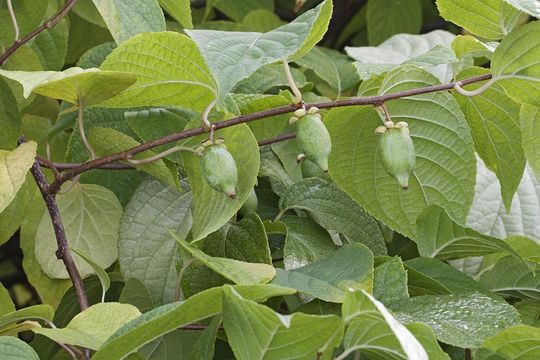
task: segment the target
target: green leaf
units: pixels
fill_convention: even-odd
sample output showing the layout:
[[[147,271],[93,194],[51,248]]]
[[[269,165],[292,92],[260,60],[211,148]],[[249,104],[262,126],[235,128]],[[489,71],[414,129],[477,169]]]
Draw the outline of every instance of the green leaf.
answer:
[[[525,103],[540,106],[540,65],[537,60],[540,55],[540,21],[534,21],[518,28],[503,39],[501,43],[496,49],[493,55],[491,65],[491,70],[494,78],[498,80],[510,97],[519,103]]]
[[[288,81],[284,72],[283,64],[269,64],[261,67],[248,77],[242,80],[234,87],[233,92],[247,95],[232,94],[233,99],[238,105],[242,113],[254,112],[258,110],[246,111],[242,111],[240,104],[246,104],[248,100],[255,100],[267,98],[287,99],[289,104],[291,103],[291,98],[288,93],[277,96],[273,95],[259,96],[253,95],[264,93],[276,87],[284,87],[288,86]],[[293,67],[290,70],[296,85],[300,88],[304,87],[307,83],[304,73],[298,69]],[[255,124],[258,122],[250,122],[249,124]],[[265,123],[268,119],[267,117],[264,121]],[[277,105],[269,107],[277,107]]]
[[[386,247],[378,223],[372,218],[345,193],[332,183],[319,178],[309,178],[297,182],[286,191],[280,199],[279,205],[282,213],[290,209],[302,209],[313,213],[314,219],[322,226],[328,230],[332,230],[344,234],[350,243],[358,242],[367,245],[375,255],[386,255]]]
[[[58,71],[63,68],[65,59],[67,53],[69,30],[68,20],[64,18],[53,27],[43,31],[31,42],[31,46],[36,52],[43,66],[43,70],[51,70]],[[47,18],[54,15],[58,9],[58,3],[50,2],[45,15]]]
[[[0,150],[0,214],[13,201],[17,193],[21,188],[25,181],[27,172],[30,170],[35,160],[37,145],[34,141],[30,141],[22,144],[19,147],[12,151]]]
[[[455,93],[456,98],[469,123],[475,144],[475,148],[487,167],[496,173],[501,184],[502,196],[507,210],[509,210],[514,194],[518,187],[525,167],[525,158],[521,144],[521,132],[519,126],[520,106],[506,95],[501,85],[494,84],[481,94],[473,97],[467,97]],[[460,80],[487,73],[483,68],[469,68],[457,75],[457,80]],[[483,83],[476,83],[465,88],[469,90],[474,90],[479,88]]]
[[[119,152],[124,151],[139,145],[137,141],[131,137],[123,133],[110,128],[94,127],[90,132],[88,136],[89,141],[98,156],[104,156]],[[136,165],[136,168],[149,174],[170,186],[178,188],[178,178],[176,174],[176,170],[173,171],[169,169],[163,160],[161,159],[146,164]],[[133,159],[139,160],[156,155],[153,150],[148,150],[134,156]]]
[[[52,306],[44,304],[27,307],[16,311],[14,310],[5,314],[0,317],[0,330],[8,326],[28,319],[52,321],[54,316],[54,309]]]
[[[195,118],[196,114],[188,110],[177,108],[153,108],[134,111],[125,111],[124,116],[129,126],[137,135],[143,141],[149,141],[166,136],[173,133],[181,131],[191,119]],[[164,157],[174,162],[181,163],[181,154],[177,152]],[[154,151],[160,153],[176,145],[174,142],[154,148]]]
[[[41,358],[39,356],[32,347],[23,341],[15,337],[7,336],[0,336],[0,357],[7,359],[20,360],[38,360]]]
[[[377,45],[381,43],[385,40],[396,34],[405,33],[418,34],[422,25],[422,5],[420,0],[410,0],[406,2],[398,0],[370,0],[367,5],[367,11],[366,15],[368,40],[371,45]]]
[[[470,35],[459,35],[454,38],[451,44],[452,49],[458,58],[464,62],[467,60],[473,61],[476,58],[483,58],[490,59],[494,50],[493,46],[487,44],[481,41]]]
[[[514,197],[510,212],[506,212],[500,192],[500,186],[496,176],[485,167],[480,159],[477,168],[478,173],[475,198],[467,220],[467,225],[475,230],[487,235],[499,238],[505,238],[511,235],[524,235],[540,242],[540,184],[530,167],[526,166],[521,183]]]
[[[529,164],[536,174],[537,179],[540,179],[540,107],[524,104],[521,108],[520,116],[521,122],[522,144],[525,155]]]
[[[222,316],[215,316],[205,330],[201,334],[195,343],[192,350],[190,351],[189,358],[191,360],[210,360],[214,358],[214,352],[216,340],[216,337],[222,321]]]
[[[450,94],[439,92],[390,101],[386,105],[394,121],[404,121],[408,123],[416,151],[416,169],[410,180],[409,190],[403,191],[394,178],[390,177],[382,167],[377,149],[379,138],[374,132],[375,128],[381,124],[381,119],[374,110],[364,107],[354,107],[345,109],[333,110],[326,116],[330,119],[328,126],[331,135],[333,147],[329,162],[329,171],[337,185],[345,191],[369,213],[397,231],[413,239],[417,238],[416,219],[430,204],[436,204],[446,209],[456,221],[464,222],[474,194],[475,168],[474,152],[468,127],[457,103]],[[386,74],[380,94],[387,94],[437,83],[435,79],[423,70],[409,66]]]
[[[460,293],[462,294],[439,295],[427,295],[414,297],[407,301],[395,305],[396,317],[405,323],[416,322],[422,322],[432,327],[436,334],[439,341],[452,345],[465,348],[478,348],[484,339],[494,335],[505,328],[520,323],[519,314],[515,308],[503,301],[493,299],[485,295],[477,293]]]
[[[503,0],[518,9],[528,14],[537,18],[540,18],[540,7],[537,1],[535,0]]]
[[[99,349],[106,340],[118,329],[131,320],[136,318],[141,315],[138,309],[132,305],[109,302],[110,303],[100,303],[92,306],[77,315],[63,328],[34,328],[33,331],[49,338],[57,342],[79,346],[95,350]]]
[[[77,105],[80,101],[86,106],[94,105],[102,102],[110,98],[129,87],[136,81],[136,77],[131,74],[115,71],[105,71],[93,68],[87,69],[82,69],[77,67],[73,67],[60,72],[50,71],[12,71],[0,70],[0,74],[21,84],[24,90],[24,97],[28,98],[32,92],[56,99],[64,100]]]
[[[168,13],[185,28],[191,29],[193,26],[191,11],[191,4],[189,0],[158,0],[160,4],[163,8]]]
[[[196,110],[203,110],[215,97],[216,85],[194,42],[186,36],[171,32],[161,32],[159,33],[144,33],[136,36],[123,43],[110,54],[100,67],[104,70],[128,72],[137,76],[137,81],[127,90],[108,101],[103,105],[114,107],[145,106],[181,106]]]
[[[337,91],[337,97],[340,98],[342,93],[350,90],[356,85],[359,80],[352,64],[346,56],[334,50],[315,46],[308,53],[295,61],[299,65],[314,71],[316,75],[325,81],[330,86]]]
[[[120,224],[118,248],[120,269],[126,279],[134,278],[138,280],[149,290],[155,303],[162,304],[173,301],[177,274],[175,265],[177,254],[177,244],[169,233],[169,229],[175,231],[182,237],[186,236],[191,227],[192,219],[190,210],[191,198],[191,192],[185,190],[180,192],[170,187],[165,186],[157,180],[150,180],[142,183],[137,189],[126,207]]]
[[[504,359],[519,360],[536,359],[540,357],[540,329],[536,327],[522,325],[518,325],[506,329],[494,336],[488,338],[483,342],[482,347],[475,355],[475,359],[482,360],[491,360]]]
[[[347,291],[342,309],[343,318],[347,326],[343,344],[345,352],[340,356],[340,360],[346,354],[359,350],[371,357],[384,359],[389,358],[427,360],[428,356],[425,349],[406,327],[396,320],[383,304],[378,301],[365,291]]]
[[[419,66],[423,68],[439,78],[440,81],[445,82],[452,80],[453,71],[451,63],[455,61],[455,57],[449,48],[451,43],[456,36],[449,32],[441,30],[434,31],[420,35],[400,34],[393,36],[376,47],[367,46],[359,47],[346,47],[345,50],[348,55],[358,61],[354,64],[361,79],[367,80],[375,76],[392,70],[398,67],[398,65],[408,63]]]
[[[437,340],[435,333],[432,328],[427,325],[420,323],[411,323],[404,326],[415,336],[415,337],[420,343],[424,348],[430,360],[451,360],[448,354],[442,350]]]
[[[98,26],[105,28],[107,27],[103,20],[103,19],[94,4],[92,0],[78,0],[72,10],[73,12],[86,21]]]
[[[74,248],[90,257],[97,264],[102,268],[108,268],[117,259],[118,253],[117,246],[119,225],[122,212],[122,207],[115,195],[109,190],[98,185],[90,184],[74,184],[72,189],[67,193],[57,195],[56,199],[63,222],[69,247]],[[35,239],[35,245],[36,257],[44,272],[50,277],[54,278],[65,279],[69,277],[64,265],[56,256],[55,252],[58,247],[49,212],[45,212],[40,220]],[[79,259],[75,256],[74,261],[82,277],[95,273],[94,269],[83,260]]]
[[[437,6],[441,16],[446,20],[450,21],[472,33],[481,37],[492,40],[501,39],[511,31],[516,26],[516,22],[519,11],[500,0],[437,0]]]
[[[97,264],[90,258],[74,248],[70,248],[70,250],[83,259],[87,264],[91,266],[98,277],[100,281],[102,288],[102,292],[101,303],[105,302],[105,295],[110,286],[111,281],[109,276],[105,270]]]
[[[133,305],[137,307],[142,314],[153,309],[156,307],[151,295],[148,290],[143,283],[135,278],[130,278],[126,280],[126,281],[119,298],[119,302]]]
[[[229,343],[233,350],[237,359],[241,360],[260,359],[283,359],[287,358],[302,359],[311,359],[326,352],[332,353],[333,349],[342,336],[342,322],[340,318],[332,315],[326,316],[318,316],[299,313],[291,315],[280,315],[269,308],[250,300],[243,299],[233,288],[226,286],[223,290],[223,322]]]
[[[15,307],[8,291],[1,283],[0,285],[0,320],[1,322],[2,315],[15,311]]]
[[[233,259],[209,256],[200,250],[191,246],[177,235],[171,232],[171,233],[184,250],[188,251],[194,258],[198,260],[211,269],[228,279],[239,285],[249,285],[265,283],[269,282],[275,275],[275,269],[271,265],[260,263],[255,263],[245,262]]]
[[[219,11],[223,13],[228,17],[237,22],[240,22],[246,16],[251,12],[258,9],[263,9],[269,11],[273,11],[274,9],[273,0],[244,0],[240,2],[233,0],[214,0],[207,2],[207,7],[206,11],[209,11],[209,7],[215,6]]]
[[[12,92],[8,84],[0,77],[0,126],[2,129],[2,133],[0,136],[0,149],[12,149],[16,147],[18,138],[21,130],[21,119],[18,108],[17,101]]]
[[[272,11],[260,8],[250,12],[246,15],[244,17],[241,24],[245,27],[251,31],[262,32],[267,32],[273,30],[278,27],[284,24],[284,23],[277,14]],[[238,7],[237,2],[235,4],[236,9]],[[243,1],[242,4],[246,3],[246,1]]]
[[[210,30],[186,30],[187,34],[195,40],[217,83],[217,99],[218,105],[223,105],[225,99],[236,84],[241,80],[246,78],[262,66],[281,60],[291,59],[302,56],[308,51],[321,39],[325,32],[330,18],[332,6],[331,0],[325,0],[322,4],[313,9],[306,12],[290,23],[266,33],[242,32],[229,32]]]
[[[400,301],[409,299],[409,295],[407,285],[407,272],[404,267],[403,263],[399,257],[394,257],[375,268],[374,273],[373,296],[384,304],[389,305]]]
[[[163,13],[156,0],[93,0],[94,4],[99,12],[116,42],[119,44],[140,33],[165,31],[165,19]]]
[[[458,294],[466,292],[479,292],[491,297],[495,297],[485,287],[462,272],[447,264],[437,259],[424,257],[421,257],[408,260],[404,263],[410,280],[416,281],[420,278],[416,274],[421,274],[437,282],[443,286],[446,291],[437,294],[450,294],[448,293]],[[432,293],[436,295],[435,287],[431,287]],[[416,292],[414,295],[420,295]],[[411,281],[408,285],[411,286]],[[422,295],[427,295],[424,292]]]
[[[462,226],[453,221],[448,215],[445,210],[437,206],[430,206],[418,217],[417,222],[418,237],[417,242],[420,255],[430,257],[434,257],[444,260],[469,257],[474,256],[481,256],[501,252],[513,255],[522,261],[524,261],[518,253],[508,244],[504,241],[496,238],[483,235],[471,229]]]
[[[46,11],[49,0],[22,0],[17,2],[13,1],[13,10],[16,15],[21,37],[29,33],[42,24],[42,21]],[[11,45],[15,39],[15,33],[6,3],[4,3],[0,10],[0,24],[4,24],[2,31],[0,34],[0,46],[6,47],[6,45]]]
[[[371,291],[373,286],[373,255],[366,246],[356,243],[349,245],[345,245],[338,250],[330,254],[326,257],[306,266],[289,271],[280,269],[276,269],[276,276],[272,283],[289,287],[329,302],[339,303],[343,302],[347,289],[363,289]]]
[[[224,138],[228,150],[234,158],[238,168],[238,181],[235,199],[230,199],[225,195],[210,188],[203,176],[199,161],[199,157],[191,153],[186,152],[182,154],[184,164],[193,193],[193,201],[192,208],[194,221],[192,232],[193,240],[199,240],[218,229],[236,214],[250,194],[255,184],[259,167],[259,152],[257,142],[247,125],[242,124],[237,126],[223,129],[216,132],[216,136]],[[187,141],[183,146],[196,146],[207,137],[202,135]]]
[[[127,324],[113,335],[94,356],[92,360],[117,359],[137,350],[141,346],[163,335],[183,326],[220,313],[222,309],[222,287],[210,289],[195,295],[184,301],[164,305],[144,314],[135,320]],[[252,285],[250,286],[237,286],[233,287],[244,298],[256,301],[264,301],[270,297],[293,294],[295,291],[291,289],[273,285]]]
[[[311,219],[307,217],[286,216],[280,220],[286,227],[286,234],[285,245],[283,251],[283,255],[284,269],[291,270],[308,265],[329,255],[339,247],[335,245],[327,231],[316,223]]]
[[[493,292],[509,297],[514,297],[521,298],[525,297],[540,300],[540,266],[536,265],[536,269],[532,271],[528,265],[523,263],[512,257],[506,256],[499,260],[482,273],[478,280],[482,284]]]

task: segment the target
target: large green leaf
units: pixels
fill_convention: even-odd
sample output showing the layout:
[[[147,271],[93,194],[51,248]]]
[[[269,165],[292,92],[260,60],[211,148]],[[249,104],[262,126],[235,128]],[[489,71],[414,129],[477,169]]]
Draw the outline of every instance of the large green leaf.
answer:
[[[478,173],[475,198],[467,220],[467,225],[475,230],[487,235],[502,239],[512,235],[524,235],[540,242],[540,183],[536,178],[531,168],[526,166],[522,180],[514,197],[510,212],[506,211],[501,195],[499,182],[495,175],[484,166],[480,159],[477,168]]]
[[[475,359],[482,360],[496,360],[500,359],[519,360],[532,360],[540,358],[540,329],[536,327],[520,325],[518,326],[510,327],[502,331],[496,335],[488,338],[483,342],[482,347],[475,355]]]
[[[165,21],[163,13],[156,0],[92,0],[102,17],[113,37],[118,44],[140,33],[165,31]]]
[[[177,21],[185,28],[193,28],[192,16],[191,11],[191,4],[189,0],[158,0],[160,5]]]
[[[0,125],[2,129],[2,132],[0,136],[0,149],[13,149],[16,145],[21,129],[21,119],[17,105],[17,101],[8,85],[4,80],[0,78]]]
[[[187,30],[188,35],[194,39],[217,83],[217,101],[221,106],[229,93],[238,82],[250,75],[262,66],[281,60],[286,60],[290,58],[300,57],[312,48],[322,37],[326,31],[332,10],[332,0],[326,0],[321,4],[313,9],[306,12],[290,23],[266,33],[244,32],[230,32],[210,30]]]
[[[191,153],[186,152],[182,154],[184,164],[193,193],[192,211],[194,220],[192,232],[193,240],[198,240],[215,231],[228,221],[238,211],[250,194],[256,182],[260,162],[257,142],[247,125],[243,124],[237,126],[223,129],[216,132],[216,136],[224,138],[228,150],[236,162],[238,169],[238,183],[236,189],[236,198],[232,199],[210,188],[203,176],[199,161],[199,157]],[[191,139],[183,145],[197,146],[206,136],[200,136]]]
[[[104,156],[119,152],[124,151],[139,145],[139,142],[127,135],[119,131],[109,128],[95,127],[90,132],[87,138],[98,156]],[[176,169],[169,169],[163,160],[160,159],[146,164],[137,165],[136,168],[153,176],[169,186],[178,188],[178,178],[176,174]],[[133,159],[140,160],[157,154],[152,150],[148,150],[134,156]]]
[[[191,192],[187,191],[180,192],[170,187],[165,186],[157,180],[144,181],[137,189],[125,209],[120,225],[118,247],[120,268],[125,279],[134,278],[142,282],[150,292],[155,302],[161,304],[173,301],[177,274],[175,265],[177,254],[177,244],[169,233],[169,229],[175,231],[182,237],[186,236],[191,227],[192,219],[190,210],[191,200]]]
[[[506,208],[510,209],[513,196],[519,185],[525,166],[525,158],[521,144],[521,134],[519,123],[520,106],[506,95],[501,85],[495,84],[481,94],[470,98],[456,93],[455,95],[470,125],[476,150],[488,168],[496,173],[501,185],[502,194]],[[467,78],[487,73],[483,68],[469,68],[457,75],[458,80]],[[467,90],[478,89],[482,83],[471,84]]]
[[[430,257],[435,257],[444,260],[486,255],[499,252],[504,252],[516,256],[519,260],[521,257],[512,247],[503,240],[481,234],[476,231],[462,226],[453,221],[448,215],[445,210],[437,206],[430,206],[417,218],[417,225],[418,235],[417,242],[420,255]]]
[[[537,179],[540,179],[540,107],[525,104],[522,105],[520,114],[521,122],[522,144],[525,155],[529,164],[536,174]]]
[[[273,282],[275,284],[289,287],[321,299],[325,301],[338,303],[343,302],[347,289],[364,289],[371,292],[373,285],[373,255],[366,246],[356,243],[349,245],[345,245],[338,250],[319,260],[308,265],[289,271],[280,269],[276,269],[277,274]]]
[[[210,10],[213,5],[221,12],[233,20],[238,22],[240,21],[251,12],[258,9],[263,9],[269,11],[274,11],[274,5],[272,0],[244,0],[240,2],[233,0],[207,0],[207,6],[206,11]]]
[[[74,248],[88,256],[102,268],[108,268],[118,257],[117,243],[118,239],[118,230],[122,213],[122,207],[115,195],[109,190],[98,185],[90,184],[74,184],[72,189],[67,193],[57,195],[57,202],[64,225],[65,231],[69,246]],[[58,247],[50,216],[47,211],[40,219],[35,241],[36,257],[44,272],[50,277],[64,279],[68,278],[68,274],[62,261],[56,258],[55,252]],[[93,268],[75,255],[74,259],[78,269],[82,276],[86,276],[95,272]]]
[[[256,96],[253,94],[262,94],[275,87],[284,87],[289,86],[284,69],[282,64],[270,64],[263,66],[246,78],[240,81],[233,89],[233,93],[246,94],[251,94],[246,96],[242,96],[237,94],[232,94],[234,100],[238,103],[238,98],[242,105],[247,100],[253,100],[261,98],[261,96]],[[296,85],[300,88],[304,87],[307,82],[306,76],[304,74],[301,70],[293,67],[290,70]],[[287,96],[290,104],[291,100],[291,96]],[[285,97],[283,94],[281,97]],[[268,120],[266,118],[264,122]],[[251,124],[256,124],[252,122]]]
[[[109,338],[108,340],[94,356],[93,360],[119,359],[135,351],[141,346],[163,335],[183,326],[220,313],[222,309],[222,288],[218,287],[204,291],[184,301],[164,305],[148,312],[127,324]],[[271,297],[292,294],[296,291],[291,289],[273,285],[253,285],[251,286],[237,286],[233,288],[244,298],[256,301],[264,301]]]
[[[32,141],[22,144],[17,148],[11,152],[6,150],[0,150],[0,213],[12,202],[16,195],[23,185],[25,181],[27,172],[28,172],[34,163],[36,154],[37,144]]]
[[[123,43],[111,53],[100,67],[104,70],[128,72],[137,76],[137,82],[128,90],[106,102],[104,105],[115,107],[134,106],[183,106],[195,110],[203,110],[215,97],[216,85],[194,42],[186,36],[171,32],[162,32],[158,33],[145,33],[138,35]]]
[[[33,348],[25,342],[15,337],[7,336],[0,336],[0,357],[7,359],[20,360],[39,360],[40,358]]]
[[[505,37],[501,43],[496,49],[493,55],[491,65],[492,74],[494,78],[499,80],[503,87],[511,98],[520,103],[526,103],[540,106],[540,64],[537,60],[540,55],[540,21],[534,21],[520,27]]]
[[[536,265],[536,269],[532,271],[528,265],[523,263],[512,257],[506,256],[499,260],[482,273],[478,280],[481,283],[493,292],[506,296],[521,298],[525,297],[540,300],[540,266]]]
[[[283,255],[284,269],[291,270],[307,265],[325,257],[339,248],[335,245],[327,231],[316,223],[311,219],[307,217],[286,216],[280,220],[286,227],[286,234],[285,245],[283,251]]]
[[[80,100],[84,106],[89,106],[94,105],[110,98],[129,87],[136,81],[136,77],[132,74],[118,71],[105,71],[93,68],[87,69],[83,69],[76,67],[72,67],[60,72],[50,71],[12,71],[0,70],[0,75],[18,82],[23,86],[25,99],[29,97],[31,93],[39,94],[53,98],[67,101],[73,104],[78,104]]]
[[[465,348],[479,348],[484,339],[497,333],[505,328],[520,323],[519,314],[515,308],[503,301],[494,299],[479,293],[460,293],[462,294],[439,295],[427,295],[414,297],[407,301],[395,304],[394,308],[398,319],[404,322],[421,322],[431,326],[440,341],[448,344]]]
[[[174,236],[183,249],[190,253],[194,258],[200,261],[206,266],[228,279],[239,285],[249,285],[265,283],[269,282],[275,275],[275,270],[273,266],[263,263],[256,263],[246,262],[228,258],[217,257],[209,256],[202,251],[191,246],[184,240],[175,234]]]
[[[20,32],[19,38],[31,32],[41,24],[47,8],[48,0],[22,0],[18,1],[13,1],[13,9],[16,16]],[[6,2],[2,2],[4,3],[0,10],[0,23],[3,24],[3,28],[0,34],[0,46],[11,45],[15,40],[15,32],[13,28]]]
[[[0,285],[0,316],[1,316],[7,313],[15,311],[15,306],[12,300],[11,299],[10,295],[6,288],[1,284]]]
[[[0,316],[0,330],[4,330],[8,326],[28,319],[39,320],[52,321],[54,316],[54,310],[52,306],[44,304],[27,307],[16,311],[14,310]]]
[[[503,0],[437,0],[437,6],[442,17],[462,27],[472,33],[487,39],[495,40],[503,37],[509,33],[516,25],[519,11],[505,3]]]
[[[407,328],[395,319],[393,315],[387,310],[383,304],[364,291],[347,291],[342,309],[343,317],[347,327],[343,343],[345,354],[360,350],[371,357],[384,359],[388,358],[395,359],[406,359],[427,360],[428,356],[423,346]],[[340,359],[345,358],[341,354]]]
[[[45,336],[57,342],[80,346],[95,350],[99,349],[104,342],[118,329],[131,320],[137,318],[141,313],[137,308],[131,305],[109,302],[111,303],[100,303],[92,306],[77,315],[63,328],[33,328],[34,332]]]
[[[395,34],[404,33],[418,34],[422,25],[422,5],[420,0],[410,0],[405,2],[398,0],[370,0],[367,5],[367,11],[366,15],[367,23],[367,34],[370,45],[377,45],[381,43]]]
[[[377,148],[379,137],[373,130],[382,123],[379,116],[372,108],[361,107],[333,110],[326,116],[329,120],[328,127],[332,138],[333,150],[330,156],[329,170],[336,184],[344,190],[368,212],[395,230],[413,239],[417,236],[416,219],[428,205],[434,204],[444,207],[456,221],[464,222],[474,194],[475,159],[471,136],[465,119],[456,102],[450,94],[439,92],[390,101],[386,105],[394,121],[407,121],[416,150],[416,169],[410,180],[409,190],[403,191],[395,180],[387,174],[381,165]],[[380,93],[387,94],[422,86],[432,85],[437,83],[433,76],[420,69],[408,66],[391,72],[386,75]]]
[[[341,339],[342,333],[342,322],[340,318],[332,315],[322,316],[309,315],[300,313],[285,316],[277,313],[265,306],[250,300],[243,299],[233,288],[226,286],[223,290],[223,321],[228,340],[238,360],[263,359],[311,359],[315,356],[320,356],[325,353],[332,353],[333,349]]]
[[[279,205],[282,212],[292,209],[302,209],[313,213],[314,219],[325,228],[344,234],[350,243],[358,242],[367,245],[375,255],[386,255],[386,247],[378,223],[372,218],[345,193],[331,182],[318,178],[309,178],[297,182],[286,191],[280,199]]]
[[[438,77],[441,82],[446,82],[452,80],[453,70],[451,63],[455,61],[455,57],[449,47],[456,35],[449,32],[441,30],[434,31],[420,35],[400,34],[393,36],[376,47],[367,46],[359,47],[346,47],[345,49],[348,55],[357,61],[355,66],[360,77],[365,80],[398,67],[401,64],[413,64],[421,67]]]

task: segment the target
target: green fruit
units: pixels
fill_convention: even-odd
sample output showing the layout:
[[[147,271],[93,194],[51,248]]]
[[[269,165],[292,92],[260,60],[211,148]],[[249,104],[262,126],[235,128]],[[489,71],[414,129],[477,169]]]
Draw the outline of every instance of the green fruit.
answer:
[[[303,178],[317,177],[325,179],[329,179],[330,178],[327,172],[324,172],[319,166],[319,165],[312,161],[307,158],[306,158],[301,161],[301,170]]]
[[[409,176],[413,173],[416,163],[415,150],[413,142],[409,134],[406,124],[401,127],[392,127],[387,129],[381,136],[379,143],[380,160],[387,173],[397,179],[400,185],[404,190],[408,189],[408,182]]]
[[[253,188],[248,197],[240,209],[239,212],[242,216],[245,216],[251,213],[255,213],[257,211],[258,205],[258,200],[255,192]]]
[[[328,159],[331,149],[331,139],[328,131],[321,119],[320,114],[316,113],[308,113],[295,121],[297,143],[300,148],[307,158],[318,164],[323,171],[328,171]]]
[[[202,152],[200,161],[202,172],[209,186],[214,190],[223,193],[233,200],[236,196],[236,188],[238,181],[238,173],[236,164],[232,156],[226,148],[224,144],[214,144],[205,148]]]

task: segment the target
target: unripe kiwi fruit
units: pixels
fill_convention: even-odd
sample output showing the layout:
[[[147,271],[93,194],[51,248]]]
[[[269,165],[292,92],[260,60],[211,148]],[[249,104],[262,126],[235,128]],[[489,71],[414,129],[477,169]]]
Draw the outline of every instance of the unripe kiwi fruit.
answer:
[[[238,181],[238,171],[234,159],[224,144],[212,144],[205,147],[201,154],[200,162],[203,175],[209,186],[214,190],[223,193],[233,200],[236,196],[236,188]]]
[[[312,112],[308,111],[308,113],[300,117],[294,122],[297,142],[299,147],[308,159],[316,163],[324,172],[328,171],[328,159],[331,149],[331,140],[330,135],[326,127],[323,123],[320,114],[316,112]]]
[[[408,181],[409,177],[413,172],[416,164],[415,147],[409,133],[407,123],[401,122],[393,126],[393,124],[387,125],[386,131],[377,131],[382,133],[379,143],[380,160],[383,167],[387,173],[396,179],[404,190],[408,190]]]

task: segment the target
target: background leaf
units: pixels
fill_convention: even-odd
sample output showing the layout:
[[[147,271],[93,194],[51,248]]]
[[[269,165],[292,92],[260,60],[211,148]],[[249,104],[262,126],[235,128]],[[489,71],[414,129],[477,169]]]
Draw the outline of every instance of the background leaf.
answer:
[[[37,144],[32,141],[21,144],[19,147],[12,151],[0,150],[0,213],[13,201],[17,193],[21,188],[25,181],[27,172],[30,170],[35,160]]]
[[[522,145],[525,155],[530,166],[534,170],[537,179],[540,179],[540,107],[524,104],[521,108],[520,116],[521,120]]]
[[[177,274],[176,272],[177,244],[168,231],[172,230],[185,237],[191,228],[192,218],[190,210],[191,200],[191,192],[186,190],[182,192],[164,185],[156,180],[150,180],[142,183],[137,189],[125,209],[120,225],[118,247],[120,268],[126,279],[134,278],[140,281],[149,291],[155,304],[163,304],[173,301]]]
[[[177,21],[185,28],[193,28],[193,25],[191,13],[191,4],[189,0],[158,0],[160,5]]]
[[[93,0],[94,4],[101,15],[116,42],[118,44],[139,33],[165,31],[165,21],[163,13],[156,0]]]
[[[411,0],[404,2],[397,0],[370,0],[367,4],[367,11],[366,15],[367,21],[367,30],[369,43],[376,46],[393,35],[401,33],[410,33],[415,34],[419,32],[422,24],[422,5],[420,0]]]
[[[540,329],[534,327],[521,325],[507,328],[496,335],[485,340],[481,348],[475,357],[481,360],[504,358],[518,360],[533,359],[540,356]]]
[[[22,360],[38,360],[40,359],[38,355],[32,347],[23,341],[15,337],[6,336],[2,336],[0,339],[0,356],[7,358]]]
[[[75,184],[69,192],[57,195],[57,203],[62,217],[69,246],[83,252],[102,268],[107,268],[118,258],[117,244],[118,240],[118,230],[122,213],[122,207],[115,195],[109,190],[98,185],[90,184]],[[40,221],[36,235],[35,244],[36,257],[44,272],[50,277],[64,279],[68,278],[68,274],[62,261],[56,258],[55,252],[57,248],[57,244],[54,231],[49,214],[45,212]],[[94,273],[94,269],[84,261],[74,256],[74,260],[81,275],[85,276]]]

